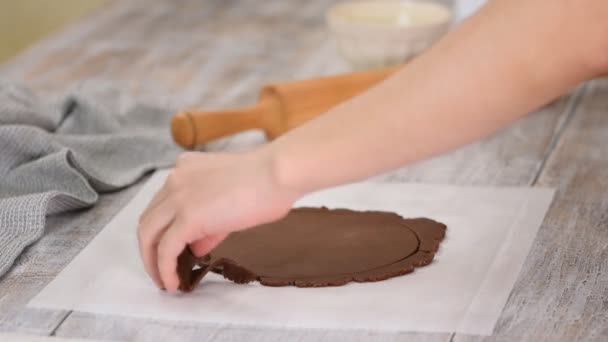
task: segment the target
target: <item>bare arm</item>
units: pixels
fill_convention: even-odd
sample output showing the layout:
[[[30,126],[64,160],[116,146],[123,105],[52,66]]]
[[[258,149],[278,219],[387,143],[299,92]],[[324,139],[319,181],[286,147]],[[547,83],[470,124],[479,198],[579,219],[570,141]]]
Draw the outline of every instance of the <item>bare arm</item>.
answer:
[[[281,138],[269,145],[277,161],[277,171],[282,184],[303,192],[360,179],[444,152],[488,135],[565,92],[580,82],[601,72],[608,50],[608,2],[594,1],[498,0],[492,2],[428,52],[396,75],[367,93],[332,110],[327,114]]]
[[[495,0],[429,51],[394,76],[367,92],[254,152],[242,154],[219,154],[191,153],[181,156],[173,173],[142,215],[138,229],[140,248],[145,267],[158,286],[174,292],[177,288],[176,258],[188,244],[196,255],[206,254],[231,232],[274,220],[286,214],[294,200],[307,192],[360,179],[444,152],[488,135],[563,93],[582,81],[608,70],[608,0]]]

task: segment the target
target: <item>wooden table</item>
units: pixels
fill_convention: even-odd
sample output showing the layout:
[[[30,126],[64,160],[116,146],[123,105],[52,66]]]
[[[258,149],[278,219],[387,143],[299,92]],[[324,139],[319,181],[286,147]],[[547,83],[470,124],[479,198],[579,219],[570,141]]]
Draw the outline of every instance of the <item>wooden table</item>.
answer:
[[[253,328],[221,328],[192,324],[120,318],[70,311],[27,309],[25,304],[57,275],[135,193],[139,186],[103,197],[94,209],[49,218],[49,227],[44,238],[22,255],[10,273],[0,280],[0,331],[85,338],[149,341],[309,340],[460,341],[543,341],[608,340],[608,112],[608,80],[597,79],[586,84],[490,138],[441,157],[402,169],[384,177],[387,182],[411,181],[447,183],[464,185],[537,186],[558,187],[557,196],[539,232],[492,336],[484,337],[457,334],[385,333],[360,333],[314,330],[285,330]],[[296,1],[161,0],[157,1],[114,1],[103,9],[37,45],[0,69],[0,76],[24,82],[43,94],[61,94],[87,80],[112,83],[125,94],[177,108],[194,106],[217,107],[253,102],[259,85],[271,80],[292,79],[347,70],[325,32],[323,13],[333,0]],[[228,148],[230,141],[212,145],[216,149]]]

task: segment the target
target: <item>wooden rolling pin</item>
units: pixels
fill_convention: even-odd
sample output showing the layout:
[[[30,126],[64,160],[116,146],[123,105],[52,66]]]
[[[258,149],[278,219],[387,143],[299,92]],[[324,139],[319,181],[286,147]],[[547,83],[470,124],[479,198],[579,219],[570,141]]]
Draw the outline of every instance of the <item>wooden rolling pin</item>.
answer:
[[[328,110],[338,104],[362,92],[394,72],[398,69],[394,67],[385,69],[359,72],[297,81],[286,82],[267,85],[262,90],[257,104],[246,108],[215,111],[188,110],[179,112],[174,116],[171,126],[173,138],[180,145],[186,148],[192,148],[218,138],[251,129],[262,129],[268,138],[272,139]]]

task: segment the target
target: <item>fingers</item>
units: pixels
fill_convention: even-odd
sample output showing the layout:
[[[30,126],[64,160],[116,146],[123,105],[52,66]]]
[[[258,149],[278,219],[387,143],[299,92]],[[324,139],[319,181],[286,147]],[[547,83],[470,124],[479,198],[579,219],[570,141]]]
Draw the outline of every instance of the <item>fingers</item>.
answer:
[[[198,257],[204,256],[209,253],[226,238],[227,234],[214,234],[216,235],[211,235],[204,238],[196,241],[190,244],[190,248],[194,255]]]
[[[140,252],[146,271],[158,287],[171,291],[175,291],[179,285],[176,273],[176,266],[177,258],[187,243],[195,239],[186,239],[185,232],[179,222],[185,222],[178,217],[183,197],[184,191],[190,183],[186,181],[188,167],[194,155],[190,154],[183,154],[178,159],[176,169],[170,174],[160,190],[155,195],[139,218],[138,237]],[[200,235],[195,237],[200,238]]]
[[[146,271],[160,289],[164,287],[158,270],[157,263],[158,256],[157,251],[161,237],[168,229],[175,217],[175,211],[171,201],[167,200],[158,204],[155,209],[148,214],[140,223],[138,230],[138,239],[140,252],[143,262]]]
[[[179,286],[179,279],[177,275],[177,259],[179,255],[184,249],[191,239],[191,237],[187,226],[183,225],[181,220],[177,219],[165,232],[162,236],[158,245],[158,256],[157,263],[161,281],[167,291],[172,292],[176,291]]]

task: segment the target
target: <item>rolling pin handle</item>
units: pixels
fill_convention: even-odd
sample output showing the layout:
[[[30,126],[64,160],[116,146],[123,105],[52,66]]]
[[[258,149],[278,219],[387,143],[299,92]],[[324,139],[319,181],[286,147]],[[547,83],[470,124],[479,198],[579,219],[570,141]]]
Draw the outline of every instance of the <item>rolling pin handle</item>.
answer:
[[[268,102],[261,102],[256,105],[244,108],[215,111],[209,111],[191,110],[178,112],[172,119],[171,130],[175,142],[185,148],[190,149],[209,142],[209,141],[252,129],[261,129],[267,132],[267,122],[264,118],[268,110]]]
[[[192,118],[188,112],[179,112],[172,118],[171,125],[171,132],[175,142],[179,145],[187,149],[191,149],[195,147],[196,143],[196,128]]]

